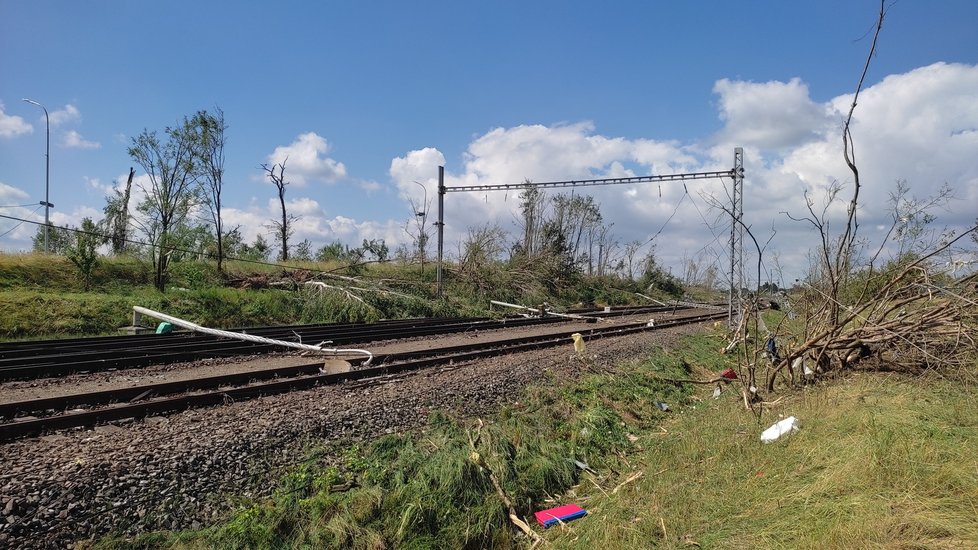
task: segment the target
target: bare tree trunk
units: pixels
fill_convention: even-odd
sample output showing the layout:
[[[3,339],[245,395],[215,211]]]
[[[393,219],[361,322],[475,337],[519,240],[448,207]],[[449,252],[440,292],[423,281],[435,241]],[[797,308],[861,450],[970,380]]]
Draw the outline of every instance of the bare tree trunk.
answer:
[[[291,233],[291,224],[296,218],[287,214],[287,209],[285,201],[285,196],[286,188],[289,183],[284,177],[285,167],[288,159],[287,158],[281,162],[270,167],[266,164],[261,165],[267,176],[276,187],[281,207],[281,222],[272,222],[272,226],[279,238],[282,247],[280,257],[282,261],[288,260],[288,240]]]
[[[123,253],[126,247],[128,227],[128,205],[131,194],[131,188],[135,172],[133,167],[131,167],[126,186],[113,229],[112,239],[113,253],[118,255]]]
[[[281,230],[280,234],[282,250],[281,251],[281,258],[283,261],[288,260],[288,222],[286,206],[284,197],[285,195],[285,186],[281,184],[278,188],[278,192],[281,208]]]

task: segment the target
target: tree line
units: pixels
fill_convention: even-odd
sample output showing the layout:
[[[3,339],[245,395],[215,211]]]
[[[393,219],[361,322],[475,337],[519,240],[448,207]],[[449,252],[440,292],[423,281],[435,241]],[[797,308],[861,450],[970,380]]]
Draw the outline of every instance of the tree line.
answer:
[[[136,179],[133,167],[125,184],[107,195],[103,219],[97,222],[85,218],[79,231],[66,228],[50,228],[51,251],[64,254],[76,264],[87,281],[98,260],[97,248],[107,244],[115,255],[141,255],[152,262],[154,287],[165,292],[173,262],[206,259],[216,261],[218,272],[223,274],[227,258],[268,262],[276,249],[276,261],[339,261],[353,265],[391,259],[391,250],[383,240],[364,240],[359,248],[337,242],[328,243],[315,250],[308,239],[292,244],[297,217],[288,213],[285,197],[289,183],[286,158],[280,162],[259,164],[269,182],[275,186],[281,213],[267,225],[271,241],[259,234],[251,244],[244,241],[239,227],[229,227],[224,218],[225,152],[229,127],[219,106],[212,111],[202,110],[161,131],[144,129],[129,145],[126,152],[146,176]],[[657,265],[652,241],[619,242],[593,197],[571,193],[551,195],[529,187],[520,196],[516,235],[511,236],[494,225],[471,230],[459,249],[459,275],[469,276],[473,265],[493,262],[504,268],[534,274],[554,293],[576,283],[580,276],[612,277],[649,284],[676,294],[681,283]],[[404,228],[413,243],[401,246],[392,254],[396,259],[421,262],[422,276],[429,240],[426,211],[431,204],[412,204],[412,216]],[[139,204],[132,204],[134,184],[141,190]],[[42,241],[35,236],[35,251]]]

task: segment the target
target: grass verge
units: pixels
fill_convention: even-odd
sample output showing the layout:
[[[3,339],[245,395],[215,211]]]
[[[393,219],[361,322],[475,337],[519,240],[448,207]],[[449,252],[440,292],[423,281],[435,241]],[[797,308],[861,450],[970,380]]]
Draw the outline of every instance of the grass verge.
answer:
[[[717,402],[707,398],[665,424],[660,434],[647,434],[639,443],[644,449],[628,458],[643,475],[613,496],[582,485],[578,500],[591,511],[586,519],[546,533],[557,548],[978,548],[978,417],[975,413],[976,389],[937,376],[914,378],[863,372],[832,384],[795,393],[775,412],[798,417],[802,430],[766,446],[759,441],[759,432],[778,419],[779,414],[769,414],[760,422],[743,411],[736,396],[728,394]]]

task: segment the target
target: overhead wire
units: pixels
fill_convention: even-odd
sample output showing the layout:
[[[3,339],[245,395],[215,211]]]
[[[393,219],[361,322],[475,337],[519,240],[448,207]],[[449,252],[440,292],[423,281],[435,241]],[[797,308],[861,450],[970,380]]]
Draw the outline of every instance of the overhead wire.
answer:
[[[720,240],[721,235],[717,233],[714,229],[713,225],[705,218],[705,216],[699,208],[697,204],[691,199],[694,208],[703,221],[705,226],[709,229],[711,233],[714,237],[713,241],[705,245],[697,251],[696,255],[705,250],[711,246],[715,243]],[[722,182],[722,177],[720,178]]]
[[[685,183],[683,183],[684,190],[684,194],[677,203],[672,213],[660,227],[657,232],[648,239],[645,244],[647,244],[655,240],[661,233],[676,214],[678,210],[682,203],[688,195],[688,190],[686,187]]]
[[[26,222],[29,223],[40,223],[38,222],[33,222],[30,220],[21,220],[13,226],[8,230],[1,234],[0,233],[0,238],[4,237],[15,230]],[[36,207],[30,214],[35,214],[39,209],[40,211],[41,206]],[[1,216],[7,218],[16,219],[14,218],[0,215]]]

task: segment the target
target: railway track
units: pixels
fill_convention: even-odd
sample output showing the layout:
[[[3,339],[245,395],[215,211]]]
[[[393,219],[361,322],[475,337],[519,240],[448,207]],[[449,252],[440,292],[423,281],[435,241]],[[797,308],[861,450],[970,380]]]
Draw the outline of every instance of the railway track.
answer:
[[[660,320],[652,327],[645,321],[605,327],[595,325],[589,330],[558,331],[542,335],[526,336],[404,353],[375,355],[372,367],[356,368],[363,360],[350,361],[353,368],[345,372],[322,372],[323,359],[298,365],[180,381],[141,385],[124,388],[0,404],[0,416],[8,420],[0,425],[0,441],[7,441],[50,431],[176,412],[190,408],[215,405],[326,385],[359,380],[369,381],[435,366],[457,364],[484,357],[568,344],[571,334],[577,332],[590,340],[713,320],[724,317],[726,313],[713,311]]]
[[[279,350],[274,345],[228,339],[188,332],[175,332],[168,335],[136,335],[2,343],[0,347],[0,382],[120,369],[134,368],[209,358],[228,357]],[[327,341],[336,347],[386,340],[567,322],[559,317],[507,317],[500,319],[478,318],[448,318],[393,320],[373,323],[319,324],[238,329],[233,331],[274,339],[310,343]],[[607,312],[593,312],[588,315],[597,318],[670,311],[677,308],[651,307],[613,309]]]

